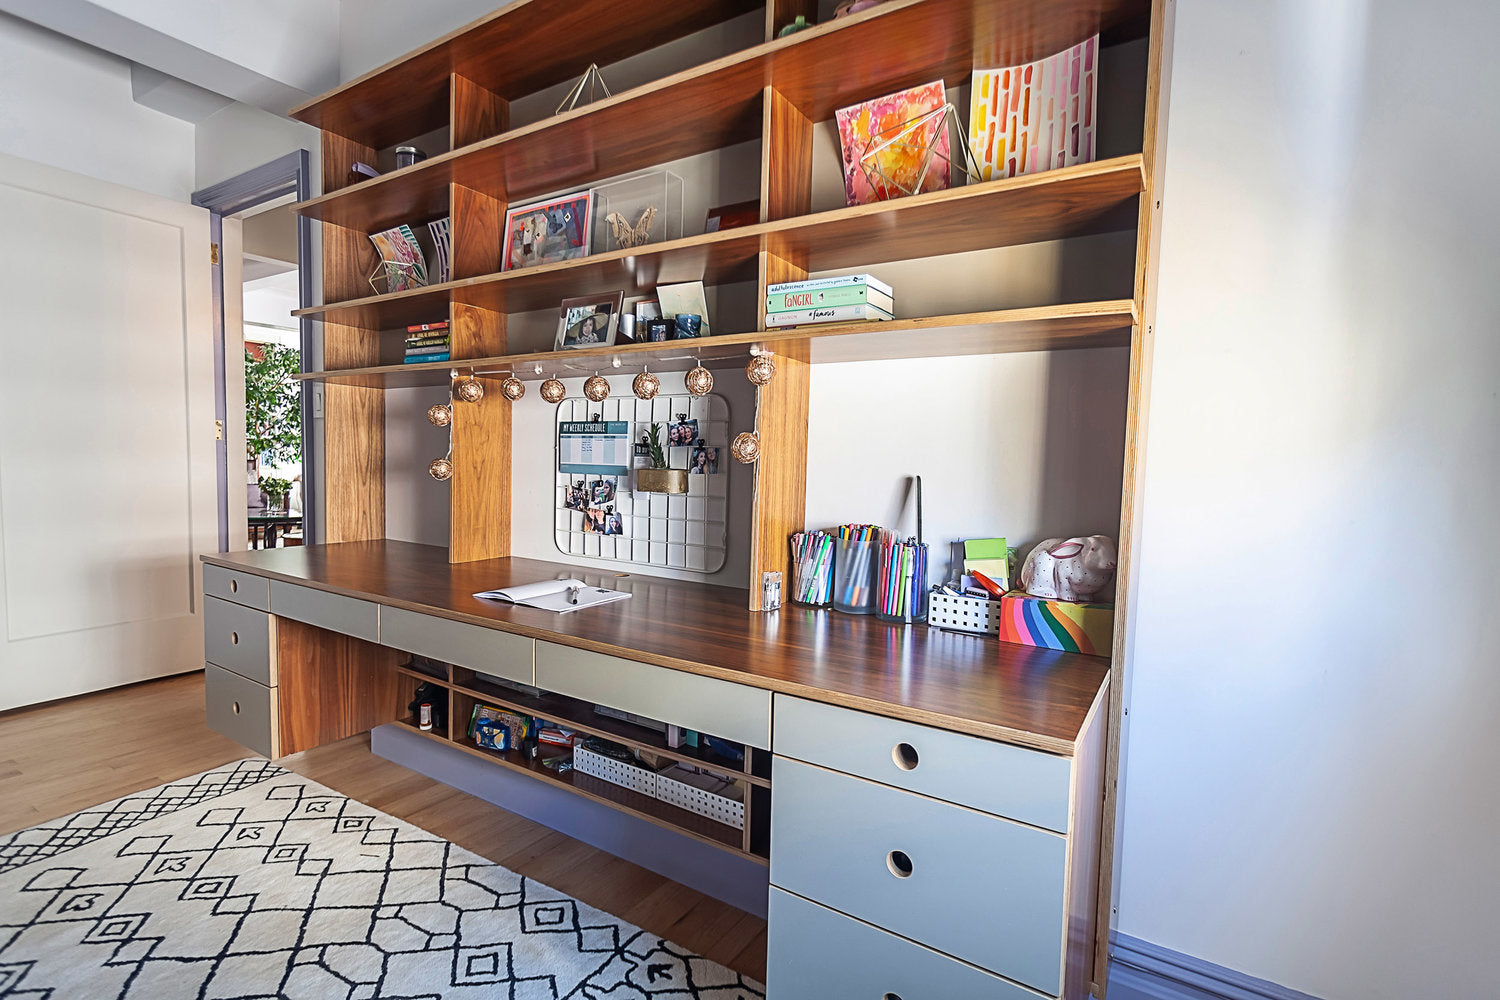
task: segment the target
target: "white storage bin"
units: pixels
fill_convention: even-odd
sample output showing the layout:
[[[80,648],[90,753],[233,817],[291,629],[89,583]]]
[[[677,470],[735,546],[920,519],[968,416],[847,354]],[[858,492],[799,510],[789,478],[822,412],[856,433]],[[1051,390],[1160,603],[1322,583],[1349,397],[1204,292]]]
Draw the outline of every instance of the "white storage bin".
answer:
[[[741,830],[745,822],[744,793],[743,786],[711,775],[693,771],[680,763],[656,774],[656,797],[666,802]]]
[[[578,744],[573,749],[573,763],[576,770],[652,797],[656,794],[656,774],[643,766],[628,764],[607,756],[593,752]]]

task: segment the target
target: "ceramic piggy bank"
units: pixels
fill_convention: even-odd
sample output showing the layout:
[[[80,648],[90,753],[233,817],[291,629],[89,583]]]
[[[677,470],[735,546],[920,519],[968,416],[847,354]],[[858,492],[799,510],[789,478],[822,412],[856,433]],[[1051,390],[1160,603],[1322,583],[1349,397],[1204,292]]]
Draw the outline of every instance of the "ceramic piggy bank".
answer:
[[[1117,563],[1116,544],[1108,536],[1095,535],[1067,539],[1053,538],[1042,541],[1028,555],[1021,573],[1021,587],[1032,596],[1074,602],[1091,602],[1107,587],[1113,576]]]

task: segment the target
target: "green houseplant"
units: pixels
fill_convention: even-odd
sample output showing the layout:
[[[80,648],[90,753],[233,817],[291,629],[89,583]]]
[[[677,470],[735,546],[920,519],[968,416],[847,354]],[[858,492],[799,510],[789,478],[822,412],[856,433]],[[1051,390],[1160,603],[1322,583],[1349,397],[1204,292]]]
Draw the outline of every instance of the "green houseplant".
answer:
[[[670,469],[661,439],[662,424],[656,423],[651,425],[648,437],[648,447],[651,463],[651,468],[636,470],[636,484],[638,489],[644,492],[671,494],[679,494],[687,492],[687,471],[683,469]]]
[[[268,511],[286,511],[287,501],[293,482],[283,478],[261,476],[257,481]]]
[[[295,465],[301,462],[302,448],[300,413],[300,387],[294,376],[300,369],[300,354],[297,350],[277,344],[263,344],[260,358],[245,350],[245,389],[247,458],[253,462],[257,460],[271,466]]]

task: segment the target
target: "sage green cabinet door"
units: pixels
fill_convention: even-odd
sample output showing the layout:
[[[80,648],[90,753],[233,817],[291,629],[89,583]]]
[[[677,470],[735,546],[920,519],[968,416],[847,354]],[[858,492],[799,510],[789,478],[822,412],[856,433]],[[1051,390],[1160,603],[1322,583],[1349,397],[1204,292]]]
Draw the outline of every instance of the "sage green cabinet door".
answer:
[[[1068,758],[1003,743],[779,694],[774,701],[774,752],[779,754],[1065,833],[1068,828],[1071,762]]]
[[[206,660],[266,686],[275,685],[274,621],[269,613],[207,596],[204,600],[204,646]]]
[[[767,988],[769,1000],[832,1000],[845,997],[872,1000],[1040,1000],[1035,992],[962,962],[772,886],[769,893]]]
[[[1062,835],[778,756],[773,761],[771,880],[772,884],[1054,996],[1060,992],[1064,935],[1066,840]]]

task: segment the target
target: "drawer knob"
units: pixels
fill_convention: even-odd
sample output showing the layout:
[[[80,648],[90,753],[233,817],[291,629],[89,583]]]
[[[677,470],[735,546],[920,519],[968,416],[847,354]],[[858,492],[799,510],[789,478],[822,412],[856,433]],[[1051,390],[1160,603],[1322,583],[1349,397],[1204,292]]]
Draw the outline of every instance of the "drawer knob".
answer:
[[[238,587],[238,582],[236,578],[231,578],[229,588],[232,593],[237,593]]]
[[[904,852],[897,850],[889,853],[887,859],[887,866],[893,875],[903,879],[911,876],[913,872],[913,864],[909,856]]]
[[[232,705],[233,714],[238,715],[241,713],[241,707],[239,702],[235,701]]]
[[[231,638],[232,644],[237,645],[239,644],[239,639],[237,631],[231,631]]]
[[[912,771],[919,765],[919,756],[915,747],[908,743],[903,742],[898,744],[893,748],[892,755],[893,761],[898,768],[905,771]]]

